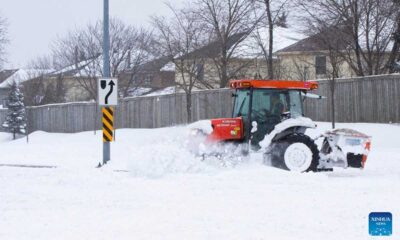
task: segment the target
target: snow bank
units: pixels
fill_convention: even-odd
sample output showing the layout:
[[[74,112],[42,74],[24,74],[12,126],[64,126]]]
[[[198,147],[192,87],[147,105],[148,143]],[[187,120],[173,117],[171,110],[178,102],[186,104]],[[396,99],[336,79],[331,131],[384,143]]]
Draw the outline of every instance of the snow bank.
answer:
[[[8,142],[12,140],[12,135],[10,133],[0,132],[0,144],[6,142]]]

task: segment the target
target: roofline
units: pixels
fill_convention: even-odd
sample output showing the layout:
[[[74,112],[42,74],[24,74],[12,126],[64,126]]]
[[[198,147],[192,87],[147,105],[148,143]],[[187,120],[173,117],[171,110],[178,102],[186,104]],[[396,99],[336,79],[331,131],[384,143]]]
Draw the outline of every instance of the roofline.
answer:
[[[282,52],[276,52],[277,57],[278,56],[291,55],[297,55],[301,54],[306,55],[310,55],[323,53],[326,54],[330,52],[327,50],[321,50],[319,51],[298,51]]]
[[[282,52],[278,51],[274,53],[278,56],[291,55],[306,54],[311,55],[321,53],[329,54],[329,50],[314,50],[312,51],[286,51]],[[389,50],[382,52],[384,54],[389,54],[392,52]],[[346,50],[341,50],[337,52],[346,52]]]

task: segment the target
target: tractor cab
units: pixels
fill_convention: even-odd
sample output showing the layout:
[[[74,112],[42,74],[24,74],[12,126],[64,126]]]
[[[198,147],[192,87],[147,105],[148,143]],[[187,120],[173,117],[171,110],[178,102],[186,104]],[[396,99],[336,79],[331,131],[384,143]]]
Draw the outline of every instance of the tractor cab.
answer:
[[[233,118],[241,118],[243,122],[245,140],[251,139],[251,143],[256,146],[268,134],[273,130],[275,126],[284,120],[291,118],[303,117],[302,92],[314,89],[318,86],[316,82],[284,81],[252,80],[236,80],[231,82],[230,87],[235,89],[234,98]]]
[[[274,129],[276,125],[287,119],[295,118],[303,116],[302,93],[311,90],[317,89],[318,85],[316,82],[267,80],[234,80],[230,82],[230,87],[236,91],[233,93],[234,103],[232,118],[211,119],[213,131],[208,137],[209,141],[235,141],[250,142],[254,146],[259,147],[259,142]]]

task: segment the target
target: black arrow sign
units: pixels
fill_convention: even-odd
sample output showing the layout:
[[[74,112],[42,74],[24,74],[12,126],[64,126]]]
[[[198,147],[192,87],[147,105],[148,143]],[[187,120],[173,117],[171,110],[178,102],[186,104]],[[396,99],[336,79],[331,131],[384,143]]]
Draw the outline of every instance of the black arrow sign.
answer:
[[[108,99],[112,93],[113,92],[113,88],[115,85],[115,83],[113,81],[112,79],[108,85],[110,86],[110,90],[106,96],[105,97],[105,104],[108,104]]]

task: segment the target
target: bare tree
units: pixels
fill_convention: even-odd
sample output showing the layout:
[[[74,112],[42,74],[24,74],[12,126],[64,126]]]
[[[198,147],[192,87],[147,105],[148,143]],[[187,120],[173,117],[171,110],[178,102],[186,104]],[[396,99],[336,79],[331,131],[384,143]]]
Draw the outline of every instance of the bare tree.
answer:
[[[313,25],[323,23],[332,25],[339,21],[347,23],[348,27],[342,29],[347,36],[342,41],[347,46],[339,52],[340,57],[344,59],[355,73],[360,76],[376,74],[380,74],[387,71],[387,54],[389,50],[393,34],[396,28],[396,20],[395,16],[399,10],[398,4],[391,0],[383,0],[379,1],[373,0],[305,0],[298,3],[302,10],[308,13],[307,22]]]
[[[395,31],[394,31],[392,36],[393,42],[393,44],[389,59],[388,58],[387,66],[389,69],[389,73],[400,72],[400,0],[393,0],[394,6],[395,6],[397,10],[397,14],[396,14],[394,23],[395,25]]]
[[[161,52],[155,47],[157,43],[154,39],[153,33],[142,29],[136,33],[134,44],[128,52],[125,63],[124,68],[120,73],[125,73],[126,78],[123,86],[120,92],[123,97],[128,97],[129,93],[143,87],[146,83],[145,78],[140,77],[142,72],[147,70],[143,68],[145,64],[159,57]]]
[[[77,71],[75,75],[77,80],[83,89],[87,91],[91,99],[96,99],[97,93],[97,88],[96,79],[103,75],[102,48],[102,22],[98,20],[95,24],[90,24],[84,28],[71,31],[64,37],[56,40],[52,47],[58,68],[69,66],[75,67]],[[110,22],[110,64],[112,77],[117,77],[125,71],[134,69],[145,62],[152,58],[152,54],[149,50],[152,43],[151,33],[143,29],[137,29],[134,27],[126,24],[120,20],[113,18]],[[133,84],[134,75],[137,71],[130,71],[132,75],[129,79],[125,79],[125,82],[120,82],[120,93],[124,96],[126,96]]]
[[[159,36],[159,43],[164,55],[168,56],[170,60],[175,66],[176,71],[179,75],[176,81],[177,86],[185,92],[186,98],[187,123],[192,121],[191,113],[192,103],[191,99],[192,95],[192,90],[197,86],[199,89],[207,83],[203,81],[202,77],[205,60],[207,57],[207,53],[199,50],[208,43],[208,34],[204,24],[199,19],[196,13],[189,7],[181,9],[177,9],[169,5],[170,8],[174,15],[172,18],[168,19],[164,17],[153,17],[153,26],[157,29]]]
[[[7,22],[5,18],[1,16],[0,17],[0,70],[2,66],[6,59],[5,52],[5,48],[9,41],[7,35]]]
[[[290,60],[294,68],[294,70],[285,72],[283,74],[284,78],[289,79],[300,79],[304,81],[308,80],[310,79],[309,66],[313,66],[315,62],[311,62],[306,58],[308,57],[301,56],[297,56]]]
[[[274,79],[274,74],[275,72],[273,59],[274,45],[273,46],[274,38],[274,29],[278,26],[283,27],[287,27],[287,9],[289,4],[289,0],[256,0],[256,2],[260,4],[261,3],[265,10],[265,16],[259,27],[264,30],[266,29],[264,25],[266,25],[268,32],[268,42],[266,45],[257,27],[255,34],[257,42],[261,49],[264,57],[267,62],[268,72],[268,79]],[[256,8],[258,8],[258,4],[257,3]]]
[[[326,74],[330,81],[331,99],[331,110],[332,128],[334,129],[336,124],[335,107],[335,94],[336,80],[339,76],[340,72],[340,66],[343,62],[343,58],[341,58],[340,54],[343,48],[342,42],[344,37],[346,37],[339,34],[343,32],[339,30],[343,27],[338,23],[333,26],[329,26],[325,23],[321,23],[312,30],[315,34],[318,45],[322,46],[325,51],[327,55],[329,62],[329,66],[326,70]]]
[[[296,74],[305,80],[309,79],[308,74],[308,67],[313,66],[318,73],[318,70],[322,71],[329,80],[330,88],[330,92],[332,128],[335,128],[335,94],[336,80],[341,74],[341,67],[345,60],[342,58],[341,54],[345,46],[342,41],[348,36],[342,28],[348,28],[347,24],[342,22],[338,22],[331,25],[325,22],[319,22],[318,24],[310,25],[308,31],[307,31],[310,36],[309,41],[312,41],[315,52],[313,52],[324,58],[324,64],[320,65],[315,61],[310,62],[310,58],[300,56],[293,60],[293,64],[295,67]]]
[[[214,39],[216,42],[216,51],[218,52],[218,56],[214,58],[215,65],[218,71],[220,87],[226,87],[229,81],[243,66],[239,64],[235,66],[232,62],[234,58],[241,54],[237,51],[238,47],[248,36],[252,32],[259,22],[261,18],[254,10],[254,1],[244,0],[196,0],[195,2],[198,7],[196,10],[197,15],[205,22],[210,32],[214,35]]]

